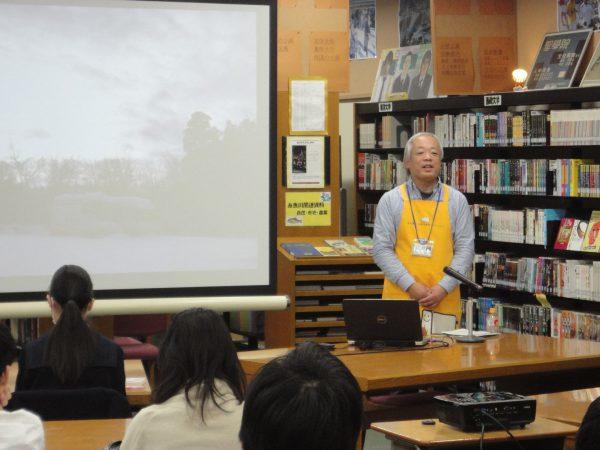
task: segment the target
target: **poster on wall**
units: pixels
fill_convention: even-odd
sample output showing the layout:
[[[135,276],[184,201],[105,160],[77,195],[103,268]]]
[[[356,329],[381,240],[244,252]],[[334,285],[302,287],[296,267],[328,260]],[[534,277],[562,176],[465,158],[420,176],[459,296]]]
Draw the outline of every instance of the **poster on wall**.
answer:
[[[428,98],[433,96],[432,57],[431,44],[423,44],[414,46],[383,50],[380,59],[380,63],[372,93],[371,101],[373,102]]]
[[[581,29],[600,29],[600,19],[599,14],[600,0],[557,0],[557,22],[559,31],[571,31]]]
[[[350,0],[350,53],[349,55],[351,60],[357,59],[376,58],[376,13],[375,0]]]
[[[591,30],[573,31],[548,34],[544,37],[533,66],[526,83],[527,89],[550,89],[571,87],[581,61],[581,58],[587,47],[591,34]]]
[[[423,44],[431,44],[431,38],[430,2],[421,0],[399,0],[398,30],[399,34],[399,47],[404,47]]]
[[[592,86],[596,86],[600,85],[600,44],[595,49],[595,50],[589,62],[584,75],[579,86],[583,87]]]
[[[286,184],[288,189],[293,188],[322,188],[325,184],[325,137],[321,136],[309,137],[311,136],[296,137],[288,136],[286,140]]]

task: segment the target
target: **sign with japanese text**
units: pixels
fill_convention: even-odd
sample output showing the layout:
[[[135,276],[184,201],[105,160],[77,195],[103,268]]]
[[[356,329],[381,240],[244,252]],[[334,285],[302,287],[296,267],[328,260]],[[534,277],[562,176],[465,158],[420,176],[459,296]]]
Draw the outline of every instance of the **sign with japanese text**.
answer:
[[[578,31],[564,32],[547,34],[544,38],[539,50],[533,67],[527,80],[526,85],[527,89],[550,89],[571,87],[574,78],[581,60],[581,58],[585,51],[591,35],[591,30],[580,30]]]
[[[331,211],[331,192],[286,192],[285,197],[286,208],[285,221],[285,226],[330,226],[332,218]]]

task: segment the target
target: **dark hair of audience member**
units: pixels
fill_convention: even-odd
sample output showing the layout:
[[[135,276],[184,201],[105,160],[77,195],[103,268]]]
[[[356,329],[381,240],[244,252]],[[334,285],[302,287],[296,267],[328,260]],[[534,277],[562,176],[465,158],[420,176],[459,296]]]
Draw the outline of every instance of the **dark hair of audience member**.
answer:
[[[161,347],[157,360],[157,375],[158,385],[154,394],[154,403],[162,403],[175,395],[183,389],[188,403],[193,407],[192,396],[199,406],[202,419],[204,421],[204,409],[206,401],[210,398],[219,408],[223,410],[218,401],[222,396],[215,383],[216,379],[227,383],[239,403],[243,401],[245,390],[245,380],[235,347],[223,319],[213,311],[200,308],[195,308],[181,312],[174,316]]]
[[[83,268],[75,265],[65,265],[58,269],[51,280],[49,295],[63,308],[60,316],[50,333],[44,353],[44,361],[63,384],[75,384],[86,367],[93,362],[97,343],[93,333],[82,315],[88,307],[93,298],[93,288],[90,276]]]
[[[8,327],[3,323],[0,322],[0,374],[5,370],[6,366],[8,366],[14,362],[18,355],[18,350],[13,338]]]
[[[352,450],[356,448],[356,444],[362,421],[362,400],[359,387],[355,379],[341,361],[312,342],[300,346],[285,356],[272,361],[263,367],[249,387],[244,406],[240,437],[244,450]]]
[[[583,419],[577,434],[576,436],[575,449],[578,450],[597,450],[600,439],[600,398],[596,398],[590,405]]]

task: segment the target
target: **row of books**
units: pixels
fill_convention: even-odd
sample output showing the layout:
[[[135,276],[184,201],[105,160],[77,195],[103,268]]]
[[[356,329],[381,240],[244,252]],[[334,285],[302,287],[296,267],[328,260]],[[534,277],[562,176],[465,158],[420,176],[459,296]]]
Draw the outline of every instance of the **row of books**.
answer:
[[[574,260],[551,257],[539,257],[535,258],[510,256],[506,253],[494,252],[486,252],[484,256],[484,270],[482,282],[484,286],[495,288],[499,287],[507,289],[536,293],[541,293],[569,298],[600,301],[600,261]]]
[[[353,242],[357,245],[350,244],[343,240],[338,240],[330,239],[324,240],[325,245],[321,246],[313,246],[312,244],[304,242],[282,243],[281,246],[294,257],[327,257],[350,256],[364,256],[372,253],[373,245],[372,237],[355,237]]]
[[[550,141],[551,145],[595,145],[600,144],[600,108],[591,108],[593,109],[569,110],[561,110],[551,111],[550,120]]]
[[[570,250],[590,252],[596,253],[600,252],[600,211],[593,211],[589,220],[584,220],[580,219],[563,217],[561,220],[560,226],[554,246],[558,250]]]
[[[472,193],[478,192],[490,194],[550,195],[566,197],[600,197],[600,164],[590,164],[587,160],[575,159],[559,159],[551,160],[541,159],[527,160],[505,159],[457,159],[450,162],[442,163],[441,180],[455,187],[463,192]],[[551,185],[547,185],[549,173]]]
[[[540,305],[531,304],[519,305],[508,303],[499,298],[478,298],[474,314],[474,326],[479,330],[486,330],[486,318],[490,307],[494,306],[497,310],[500,331],[507,333],[516,333],[548,336],[556,338],[577,339],[595,341],[600,341],[600,315],[591,313],[579,312]]]
[[[377,203],[365,203],[363,211],[363,225],[366,227],[373,227],[375,221],[377,209]]]
[[[489,114],[480,112],[453,114],[428,114],[424,116],[416,116],[411,119],[413,133],[428,131],[436,134],[444,147],[475,147],[557,145],[600,145],[600,108],[576,110],[553,110],[549,111],[531,110],[517,112],[507,111]],[[384,148],[395,147],[403,147],[411,131],[407,124],[400,122],[396,116],[389,115],[376,122],[361,124],[359,128],[359,140],[361,148],[373,148],[377,146]]]
[[[519,210],[504,209],[490,205],[475,204],[470,207],[473,214],[477,237],[483,239],[494,241],[540,245],[548,246],[548,222],[561,220],[565,216],[565,211],[560,209],[547,209],[527,208]]]
[[[407,174],[404,166],[398,156],[393,154],[387,155],[387,159],[377,154],[360,152],[358,155],[358,185],[359,189],[381,190],[388,190],[402,183],[406,180]]]
[[[413,129],[414,133],[426,131],[434,133],[440,140],[443,147],[484,147],[507,146],[523,146],[546,145],[548,141],[548,120],[549,112],[533,110],[532,111],[514,112],[509,111],[487,114],[481,112],[473,113],[447,114],[439,115],[429,114],[424,117],[413,118]]]
[[[470,193],[479,192],[489,194],[509,194],[546,195],[546,175],[548,171],[548,160],[501,160],[487,159],[483,160],[463,159],[457,159],[450,162],[442,163],[442,169],[440,175],[441,180],[463,192]]]

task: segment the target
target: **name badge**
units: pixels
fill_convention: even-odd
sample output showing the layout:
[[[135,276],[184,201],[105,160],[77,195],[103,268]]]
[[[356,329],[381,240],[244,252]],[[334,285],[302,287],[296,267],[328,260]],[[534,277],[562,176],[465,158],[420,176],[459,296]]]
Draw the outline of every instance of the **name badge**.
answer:
[[[430,240],[430,241],[415,239],[412,244],[412,256],[419,256],[424,257],[431,258],[434,246],[434,242]]]

